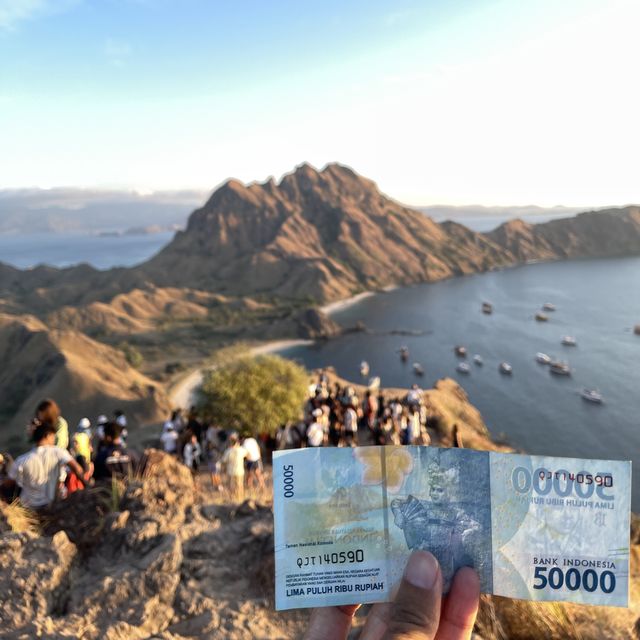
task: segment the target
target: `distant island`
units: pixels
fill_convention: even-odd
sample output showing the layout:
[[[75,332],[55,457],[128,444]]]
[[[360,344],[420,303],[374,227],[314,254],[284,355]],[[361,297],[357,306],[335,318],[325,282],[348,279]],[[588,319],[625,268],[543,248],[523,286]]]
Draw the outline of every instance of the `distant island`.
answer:
[[[38,399],[45,395],[76,399],[66,414],[72,422],[104,405],[123,407],[137,424],[159,420],[169,408],[166,386],[178,372],[201,365],[216,348],[238,341],[329,337],[342,330],[322,312],[321,306],[359,294],[538,261],[640,254],[640,206],[589,212],[536,225],[512,219],[489,233],[479,233],[452,221],[437,223],[423,213],[407,207],[382,194],[374,183],[341,164],[328,164],[321,172],[305,163],[281,180],[247,185],[231,179],[215,191],[206,203],[190,215],[186,228],[153,258],[135,267],[100,271],[85,264],[63,269],[42,266],[23,271],[0,263],[0,357],[6,365],[0,375],[1,438],[18,438]]]

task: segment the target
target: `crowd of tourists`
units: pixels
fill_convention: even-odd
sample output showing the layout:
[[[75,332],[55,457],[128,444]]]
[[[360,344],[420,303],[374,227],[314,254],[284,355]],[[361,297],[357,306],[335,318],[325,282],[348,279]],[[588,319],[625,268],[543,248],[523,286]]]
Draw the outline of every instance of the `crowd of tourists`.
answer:
[[[34,417],[27,428],[27,436],[33,445],[32,449],[13,460],[8,454],[0,454],[0,492],[3,499],[9,502],[18,497],[24,506],[37,510],[46,507],[58,498],[64,498],[97,482],[111,481],[113,477],[125,477],[131,474],[137,462],[137,456],[126,446],[127,428],[127,419],[124,412],[117,410],[111,418],[101,414],[95,421],[95,429],[87,417],[82,418],[72,432],[63,417],[56,402],[51,399],[45,399],[37,406]]]
[[[175,410],[163,426],[160,442],[165,452],[174,455],[196,474],[201,466],[206,463],[214,489],[220,492],[227,492],[234,500],[243,501],[245,489],[265,489],[262,459],[262,449],[266,446],[262,437],[262,446],[252,434],[240,434],[235,430],[228,430],[213,424],[204,424],[199,418],[196,410],[193,406],[186,417],[180,409]]]
[[[288,449],[302,447],[376,445],[431,445],[429,426],[432,418],[427,398],[421,389],[415,383],[404,396],[389,397],[378,390],[368,389],[360,397],[353,387],[337,383],[330,385],[326,374],[321,373],[316,384],[311,385],[304,412],[304,418],[301,422],[282,425],[275,436],[275,449]],[[454,425],[454,446],[462,446],[458,431]]]
[[[428,399],[416,383],[403,396],[389,397],[378,390],[368,389],[359,395],[353,387],[338,383],[330,384],[327,376],[322,372],[309,391],[300,422],[280,425],[275,434],[252,435],[201,421],[194,406],[185,414],[178,408],[164,424],[159,439],[160,447],[186,465],[194,475],[202,468],[207,470],[214,489],[238,501],[243,501],[246,489],[265,489],[262,459],[269,459],[274,450],[307,447],[335,446],[431,444],[430,427],[432,420]],[[19,496],[21,503],[36,510],[45,507],[57,498],[62,498],[96,483],[132,474],[139,458],[127,445],[127,418],[121,410],[111,416],[101,415],[93,422],[85,416],[72,432],[54,400],[46,399],[38,405],[27,432],[34,448],[14,460],[7,454],[0,454],[0,496],[8,502]],[[453,446],[464,446],[455,424],[452,433]]]

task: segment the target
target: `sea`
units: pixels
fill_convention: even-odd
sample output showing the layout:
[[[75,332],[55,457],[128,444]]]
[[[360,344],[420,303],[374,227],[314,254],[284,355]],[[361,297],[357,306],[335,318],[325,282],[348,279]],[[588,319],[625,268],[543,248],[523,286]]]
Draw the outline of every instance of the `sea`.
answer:
[[[99,269],[106,269],[118,266],[128,267],[141,263],[155,254],[172,239],[174,233],[170,231],[150,234],[102,236],[79,233],[41,233],[21,235],[0,234],[0,262],[23,269],[27,269],[42,264],[58,267],[65,267],[81,263],[87,263]]]
[[[640,510],[640,337],[633,334],[634,325],[640,323],[640,257],[615,259],[564,261],[529,265],[398,289],[372,296],[332,314],[332,318],[347,328],[362,322],[368,330],[309,345],[292,347],[279,352],[312,368],[334,366],[340,376],[361,383],[360,364],[363,360],[370,364],[370,376],[380,376],[382,386],[408,388],[414,381],[427,388],[442,377],[454,377],[464,388],[494,436],[504,438],[513,446],[530,454],[634,461],[632,504],[635,510]],[[535,362],[537,351],[568,362],[573,372],[569,378],[551,374],[548,367]],[[456,345],[466,346],[471,372],[466,375],[455,370],[460,360],[453,351]],[[579,395],[583,388],[598,389],[604,398],[603,405],[590,404]],[[555,312],[547,312],[548,322],[536,322],[535,315],[546,301],[556,305]],[[397,350],[405,344],[410,350],[409,363],[402,364]],[[512,376],[502,375],[497,368],[503,360],[513,366]],[[412,362],[419,362],[425,370],[424,378],[417,377],[412,370]],[[572,347],[561,345],[563,336],[574,336],[578,345]],[[493,313],[485,316],[480,307],[485,300],[493,305]],[[483,367],[473,364],[474,353],[483,357]]]

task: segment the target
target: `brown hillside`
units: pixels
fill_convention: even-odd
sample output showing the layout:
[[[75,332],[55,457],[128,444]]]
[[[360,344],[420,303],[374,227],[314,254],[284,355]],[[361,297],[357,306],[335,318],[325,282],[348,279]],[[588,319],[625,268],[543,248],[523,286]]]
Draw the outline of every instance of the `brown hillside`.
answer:
[[[203,208],[192,213],[186,231],[178,233],[173,242],[140,269],[146,278],[164,286],[187,286],[242,295],[261,293],[284,298],[310,297],[322,301],[344,297],[360,290],[431,280],[481,270],[491,266],[507,264],[510,258],[490,240],[463,227],[440,226],[421,213],[402,206],[380,193],[375,184],[343,166],[331,163],[320,173],[305,163],[277,184],[271,180],[266,183],[245,186],[233,179],[217,190]]]
[[[168,402],[161,387],[128,365],[122,353],[95,341],[76,331],[50,331],[36,318],[0,315],[0,360],[4,365],[0,373],[0,428],[2,440],[20,448],[24,443],[24,427],[31,419],[35,406],[44,397],[55,397],[72,429],[81,417],[87,416],[94,420],[99,413],[111,413],[117,408],[125,410],[133,425],[161,420],[168,409]]]

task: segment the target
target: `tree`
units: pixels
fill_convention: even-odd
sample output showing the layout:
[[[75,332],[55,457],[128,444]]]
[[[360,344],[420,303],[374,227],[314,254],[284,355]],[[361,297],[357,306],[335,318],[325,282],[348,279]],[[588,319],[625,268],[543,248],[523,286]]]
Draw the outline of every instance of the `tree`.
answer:
[[[305,369],[291,361],[271,354],[257,357],[244,356],[224,364],[206,374],[201,389],[201,410],[206,418],[226,428],[234,428],[242,432],[249,432],[255,435],[264,432],[274,433],[281,424],[299,419],[307,393],[309,377]]]

